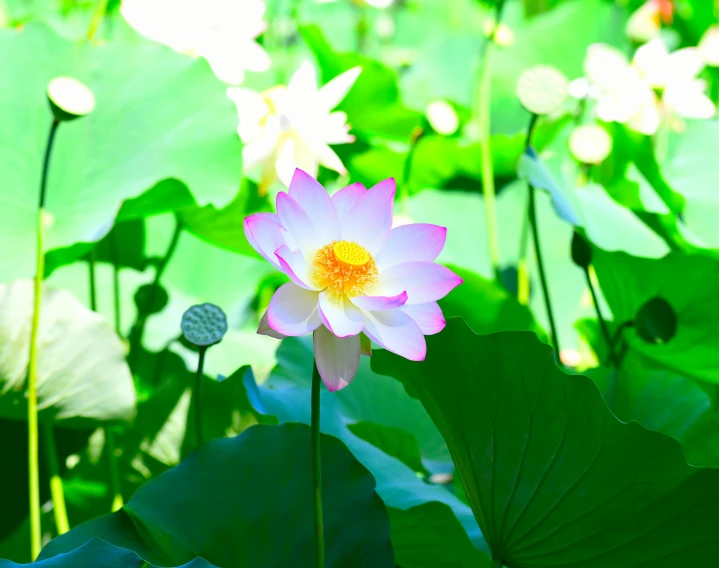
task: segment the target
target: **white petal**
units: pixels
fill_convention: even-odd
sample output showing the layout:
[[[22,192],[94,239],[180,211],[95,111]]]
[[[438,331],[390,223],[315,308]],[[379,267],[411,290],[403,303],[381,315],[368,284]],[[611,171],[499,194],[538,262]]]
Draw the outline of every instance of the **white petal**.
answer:
[[[420,261],[434,261],[445,246],[447,229],[438,225],[416,223],[399,226],[392,229],[386,243],[375,260],[380,271],[398,263]]]
[[[430,302],[425,304],[405,305],[400,309],[415,321],[424,335],[432,335],[440,332],[445,327],[446,322],[441,309],[437,302]]]
[[[285,243],[282,233],[281,225],[277,215],[268,213],[258,213],[248,216],[244,221],[244,232],[248,241],[255,250],[275,267],[280,268],[279,263],[275,255],[275,251]]]
[[[315,330],[321,323],[318,310],[318,293],[301,288],[290,282],[283,285],[276,291],[270,302],[267,312],[267,324],[277,333],[288,336],[301,336]]]
[[[319,296],[319,303],[320,317],[323,324],[335,335],[340,338],[358,334],[363,329],[363,319],[360,312],[344,295],[339,299],[334,298],[326,291],[322,291]]]
[[[285,245],[283,245],[275,251],[275,255],[279,262],[281,270],[296,284],[304,289],[318,291],[319,289],[313,283],[312,270],[309,264],[300,250],[292,251]]]
[[[277,332],[270,327],[268,321],[268,311],[266,310],[261,319],[258,328],[257,333],[263,335],[271,337],[282,340],[288,337]]]
[[[408,297],[407,304],[422,304],[438,300],[464,281],[445,266],[431,262],[411,262],[394,265],[379,274],[379,281],[373,290],[374,294],[384,296],[394,296],[406,290]]]
[[[330,197],[322,185],[307,173],[298,168],[294,173],[289,189],[289,195],[296,200],[312,220],[319,240],[325,244],[335,240],[339,240],[340,236],[339,219]]]
[[[382,347],[412,361],[423,361],[426,354],[426,344],[425,339],[418,325],[405,313],[398,309],[389,311],[373,312],[363,311],[365,327],[365,334]]]
[[[277,194],[276,207],[280,221],[287,232],[291,235],[292,241],[296,243],[305,256],[305,258],[313,258],[317,250],[322,246],[319,242],[315,229],[314,224],[307,213],[304,210],[291,196],[283,191]]]
[[[314,350],[315,360],[320,376],[330,392],[337,391],[347,386],[355,376],[359,365],[360,349],[360,340],[359,335],[342,338],[338,338],[322,325],[314,333]]]
[[[349,214],[352,209],[363,197],[367,190],[361,183],[356,183],[345,187],[336,192],[331,198],[333,204],[337,212],[339,220],[341,226],[345,223]]]
[[[408,297],[406,292],[403,292],[395,296],[390,297],[384,296],[360,296],[352,298],[351,300],[354,305],[362,309],[370,311],[384,311],[398,308],[405,305]]]
[[[390,178],[379,183],[364,194],[347,216],[341,227],[342,238],[359,244],[368,250],[373,256],[378,254],[387,240],[392,225],[393,209],[393,204],[396,188],[394,180]]]
[[[292,76],[288,84],[288,89],[294,93],[299,94],[315,93],[317,89],[316,70],[310,61],[304,61]]]
[[[337,76],[331,80],[319,90],[319,97],[324,108],[329,111],[336,107],[345,97],[356,81],[362,70],[361,66],[357,66],[348,70]]]

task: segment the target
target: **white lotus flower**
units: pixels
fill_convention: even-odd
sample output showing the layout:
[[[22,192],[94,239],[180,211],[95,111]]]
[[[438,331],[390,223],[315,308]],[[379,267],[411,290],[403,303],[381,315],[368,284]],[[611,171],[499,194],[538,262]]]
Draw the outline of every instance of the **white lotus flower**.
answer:
[[[267,70],[270,66],[269,54],[254,40],[267,28],[264,20],[265,4],[263,0],[123,0],[120,9],[124,18],[137,32],[154,41],[164,44],[181,53],[206,59],[219,79],[228,84],[236,85],[243,82],[245,70],[259,72]]]
[[[311,62],[304,62],[292,76],[287,86],[281,85],[272,88],[261,94],[245,88],[228,88],[228,95],[237,105],[239,120],[238,132],[244,143],[243,156],[246,168],[259,166],[263,169],[259,193],[264,194],[272,183],[279,178],[288,187],[295,169],[300,168],[316,178],[320,164],[343,175],[347,173],[340,159],[329,144],[352,143],[355,139],[349,132],[346,114],[340,111],[332,111],[344,98],[355,82],[361,71],[359,66],[340,74],[318,90],[315,70]]]
[[[586,78],[573,82],[570,92],[576,95],[586,95],[597,100],[596,113],[603,121],[624,123],[634,130],[649,135],[654,134],[663,119],[682,118],[712,118],[715,113],[714,105],[705,92],[707,88],[706,82],[697,77],[704,67],[704,63],[697,48],[683,48],[670,54],[661,38],[657,37],[639,48],[631,62],[620,50],[605,44],[594,44],[589,47],[584,64]]]

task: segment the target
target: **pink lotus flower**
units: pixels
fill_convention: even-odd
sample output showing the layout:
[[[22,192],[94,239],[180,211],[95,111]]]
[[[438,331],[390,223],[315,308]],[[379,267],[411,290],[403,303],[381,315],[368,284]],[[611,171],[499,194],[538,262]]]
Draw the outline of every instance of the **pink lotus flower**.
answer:
[[[446,324],[437,301],[463,281],[446,267],[433,262],[445,246],[446,228],[428,224],[409,224],[392,229],[395,181],[388,178],[367,191],[360,183],[345,187],[331,197],[318,182],[302,170],[296,169],[288,193],[279,192],[276,203],[277,214],[261,213],[246,217],[244,225],[246,237],[255,250],[292,280],[278,289],[262,319],[258,333],[280,338],[314,333],[315,360],[322,380],[331,392],[343,388],[356,376],[361,350],[360,332],[382,347],[410,360],[422,361],[427,353],[424,335],[439,333]]]

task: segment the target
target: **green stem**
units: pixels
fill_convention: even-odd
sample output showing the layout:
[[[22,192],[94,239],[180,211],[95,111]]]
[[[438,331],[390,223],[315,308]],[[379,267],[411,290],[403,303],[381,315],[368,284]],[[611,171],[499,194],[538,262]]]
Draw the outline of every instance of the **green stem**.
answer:
[[[316,564],[317,568],[324,568],[325,564],[324,557],[324,543],[322,497],[322,483],[321,460],[320,437],[320,391],[322,382],[315,362],[313,369],[311,397],[311,432],[314,499],[315,538],[316,550]]]
[[[62,478],[59,473],[59,467],[53,429],[52,425],[44,424],[43,427],[44,446],[46,451],[46,456],[50,474],[50,486],[55,522],[58,535],[66,534],[70,528],[65,503]]]
[[[111,511],[114,512],[120,509],[124,506],[124,502],[121,488],[119,470],[116,453],[115,435],[111,428],[105,428],[105,433],[106,449],[108,456],[111,480],[111,486],[113,494],[113,499]]]
[[[194,397],[195,409],[195,424],[197,445],[203,444],[204,439],[202,429],[201,398],[201,384],[203,373],[204,363],[207,347],[200,347],[199,352],[199,359],[196,374],[196,380]]]
[[[87,257],[88,269],[89,293],[90,307],[92,311],[97,312],[97,299],[96,284],[95,261],[95,248],[89,252]]]
[[[108,240],[113,268],[113,300],[114,322],[115,330],[118,337],[122,337],[121,332],[121,316],[120,293],[119,268],[118,263],[117,245],[115,233],[111,231],[108,236]]]
[[[603,316],[600,308],[596,291],[591,279],[588,267],[584,268],[585,278],[591,294],[593,303],[600,327],[609,351],[609,359],[617,366],[617,361],[616,356],[611,348],[612,340],[607,323]]]
[[[407,214],[407,206],[409,195],[409,182],[411,175],[415,151],[420,140],[424,134],[424,129],[420,127],[413,133],[412,132],[410,146],[407,156],[404,163],[402,181],[400,188],[400,210],[402,214]]]
[[[496,14],[493,28],[489,35],[486,46],[481,55],[479,66],[479,90],[477,114],[480,131],[480,170],[485,208],[485,219],[490,259],[495,277],[498,281],[500,277],[500,256],[499,233],[496,209],[496,196],[492,158],[491,139],[491,94],[492,56],[495,34],[500,24],[505,1],[499,0],[496,7]]]
[[[48,172],[53,144],[59,121],[53,120],[49,133],[44,156],[40,187],[36,231],[36,268],[34,282],[33,312],[30,337],[27,388],[28,406],[29,502],[31,559],[35,560],[41,549],[41,520],[39,484],[38,441],[37,378],[38,354],[38,336],[40,320],[42,285],[44,271],[43,222]]]
[[[545,306],[550,325],[554,347],[557,355],[557,359],[561,362],[560,355],[560,349],[557,328],[555,322],[549,291],[545,270],[539,238],[539,233],[536,210],[535,189],[534,185],[528,184],[529,190],[529,215],[534,247],[543,294]]]
[[[162,276],[177,247],[183,227],[180,219],[176,217],[176,224],[174,232],[165,254],[158,264],[152,286],[152,292],[147,305],[154,306],[156,301],[157,291],[159,289]],[[130,367],[134,369],[134,364],[140,347],[144,331],[146,320],[148,314],[138,312],[137,318],[130,332],[129,340],[130,346]]]
[[[89,27],[87,37],[88,41],[92,41],[97,30],[102,21],[107,9],[108,0],[100,0],[94,13]]]
[[[616,347],[617,343],[622,337],[623,332],[628,328],[634,325],[634,321],[625,321],[615,331],[609,343],[609,349],[608,362],[614,361],[617,369],[619,369],[628,348],[628,346],[625,341],[618,355],[616,352]]]

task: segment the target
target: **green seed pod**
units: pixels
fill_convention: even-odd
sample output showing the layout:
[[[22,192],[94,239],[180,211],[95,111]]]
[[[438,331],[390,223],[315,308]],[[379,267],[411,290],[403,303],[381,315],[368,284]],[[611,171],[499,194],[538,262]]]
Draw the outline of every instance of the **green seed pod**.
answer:
[[[151,284],[147,284],[139,287],[134,296],[134,300],[139,313],[149,315],[156,314],[163,310],[168,303],[169,299],[168,294],[162,286],[155,286]]]
[[[677,329],[677,316],[675,311],[667,301],[660,297],[654,297],[645,303],[638,311],[634,323],[635,327],[639,336],[645,341],[649,343],[658,344],[666,343],[672,339],[676,333]]]
[[[186,340],[192,344],[199,347],[206,347],[219,343],[222,339],[228,328],[225,313],[218,306],[208,303],[191,306],[183,315],[181,325],[182,332]]]
[[[56,120],[61,121],[69,121],[86,115],[93,111],[95,106],[95,99],[91,90],[86,86],[75,79],[68,77],[56,77],[49,82],[47,89],[47,94],[51,109]]]
[[[584,269],[587,269],[591,263],[592,254],[591,247],[582,235],[575,231],[571,243],[571,256],[574,263],[578,266]]]

